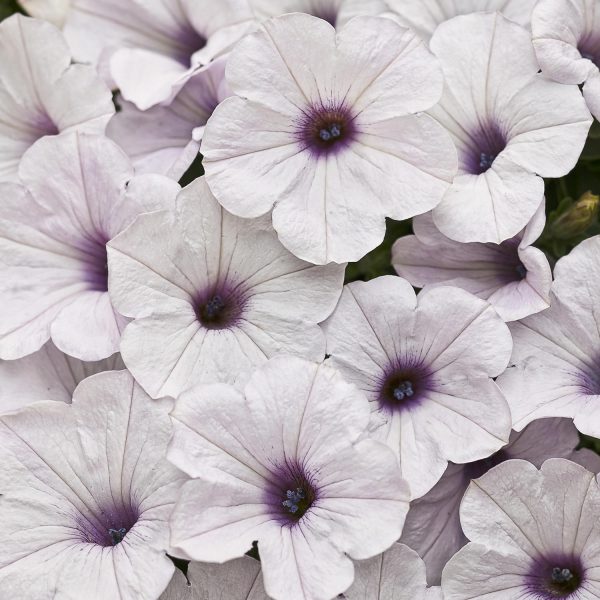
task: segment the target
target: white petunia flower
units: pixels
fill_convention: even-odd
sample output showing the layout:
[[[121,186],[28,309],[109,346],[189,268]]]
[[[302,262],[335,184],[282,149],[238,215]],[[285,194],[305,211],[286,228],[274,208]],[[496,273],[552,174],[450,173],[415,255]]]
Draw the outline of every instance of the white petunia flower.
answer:
[[[433,208],[447,190],[456,170],[456,152],[448,135],[433,119],[423,113],[439,99],[443,83],[439,65],[415,34],[386,18],[356,17],[338,32],[326,21],[304,14],[291,14],[266,21],[257,32],[246,37],[231,53],[227,69],[227,81],[236,95],[220,104],[207,125],[201,147],[208,183],[220,203],[235,215],[253,218],[273,210],[272,221],[282,243],[299,258],[319,264],[357,260],[381,242],[385,231],[385,216],[401,220]]]
[[[84,380],[76,390],[72,405],[56,402],[39,403],[0,418],[0,526],[3,534],[0,552],[0,597],[24,600],[107,600],[155,600],[167,585],[174,571],[173,563],[166,555],[169,545],[168,519],[185,477],[164,458],[172,427],[169,417],[172,400],[152,402],[126,371],[99,374]]]
[[[518,460],[507,461],[471,483],[462,503],[460,512],[462,527],[470,543],[458,552],[445,567],[442,577],[443,600],[467,600],[483,598],[490,600],[554,600],[558,598],[573,600],[595,600],[600,597],[600,490],[596,476],[579,465],[564,459],[549,459],[539,470],[529,462]]]
[[[509,444],[490,457],[476,462],[462,465],[450,464],[439,482],[424,496],[412,502],[402,534],[401,541],[418,552],[423,558],[427,567],[427,579],[430,585],[439,585],[443,569],[448,561],[467,541],[461,528],[459,511],[462,498],[472,479],[476,479],[493,467],[509,459],[524,459],[539,467],[549,458],[568,458],[595,472],[600,471],[600,456],[589,450],[575,450],[580,440],[576,429],[569,419],[542,419],[532,423],[519,433],[512,431]]]
[[[551,416],[573,418],[576,427],[583,433],[600,438],[600,422],[598,418],[598,403],[600,399],[600,372],[599,368],[600,328],[598,317],[600,306],[600,235],[583,241],[567,256],[559,260],[555,268],[555,279],[552,288],[550,309],[510,325],[514,343],[510,366],[497,382],[505,393],[513,414],[515,430],[520,430],[532,420]]]
[[[499,12],[512,21],[529,28],[532,10],[537,0],[385,0],[389,10],[391,10],[396,20],[405,26],[414,30],[424,39],[429,40],[440,24],[456,16],[479,12]]]
[[[385,0],[264,0],[248,0],[257,18],[263,20],[288,13],[300,12],[308,14],[325,20],[335,27],[343,27],[353,16],[370,15],[376,16],[389,11]]]
[[[447,238],[435,227],[431,213],[416,217],[413,221],[415,235],[402,237],[395,242],[392,251],[392,262],[397,273],[408,280],[413,286],[420,287],[441,284],[462,288],[491,303],[505,321],[514,321],[548,308],[552,274],[550,266],[544,252],[531,246],[541,234],[545,224],[545,212],[542,204],[525,229],[514,237],[499,244],[489,243],[460,243]]]
[[[60,32],[51,24],[19,15],[15,15],[0,23],[0,140],[0,181],[16,181],[19,162],[26,151],[34,142],[43,137],[71,131],[82,131],[101,134],[114,112],[114,108],[110,92],[90,67],[72,64],[69,50]]]
[[[369,419],[368,403],[356,387],[346,383],[334,368],[282,355],[271,360],[253,374],[243,393],[223,384],[197,387],[181,395],[173,412],[174,433],[168,454],[170,460],[194,479],[184,485],[171,520],[171,539],[174,555],[201,561],[223,562],[243,555],[257,540],[266,592],[275,599],[328,600],[349,587],[355,573],[351,559],[366,559],[381,553],[399,538],[408,506],[408,490],[392,452],[382,444],[364,437]]]
[[[137,173],[159,173],[177,180],[181,178],[198,155],[204,127],[218,104],[231,94],[225,80],[226,58],[218,58],[207,67],[192,77],[168,106],[157,106],[142,112],[134,104],[118,99],[122,109],[111,120],[107,129],[107,136],[115,140],[128,154],[132,160]]]
[[[256,25],[247,0],[123,0],[72,0],[64,31],[77,59],[97,63],[100,71],[119,88],[124,98],[143,110],[158,104],[169,104],[178,92],[195,72],[229,50],[240,38]]]
[[[336,310],[324,325],[331,362],[346,378],[364,391],[371,405],[373,435],[388,444],[399,458],[403,474],[410,485],[413,499],[422,496],[440,479],[449,461],[464,463],[482,459],[497,451],[508,442],[511,420],[507,402],[492,378],[503,372],[508,362],[512,345],[508,328],[488,303],[458,288],[439,287],[423,290],[417,297],[407,280],[387,275],[368,282],[354,282],[345,287]]]
[[[600,2],[596,0],[538,0],[532,16],[533,43],[543,75],[563,84],[583,84],[583,95],[591,112],[596,118],[600,118],[600,71],[598,67],[600,63]]]
[[[355,579],[353,585],[343,594],[337,597],[343,600],[442,600],[441,588],[437,587],[427,588],[425,566],[423,562],[415,552],[403,544],[396,543],[383,554],[368,560],[355,563]]]
[[[50,341],[38,351],[21,359],[6,361],[0,360],[0,414],[13,411],[38,401],[50,400],[70,403],[76,387],[85,378],[104,371],[124,369],[119,353],[103,360],[91,362],[84,362],[73,358],[59,351]]]
[[[459,153],[459,174],[441,202],[433,211],[434,224],[449,238],[462,242],[501,242],[514,236],[525,227],[543,202],[544,184],[542,177],[559,177],[568,173],[575,165],[583,148],[592,119],[577,87],[561,85],[546,79],[539,71],[529,32],[496,13],[459,16],[441,25],[432,38],[430,47],[441,63],[446,83],[441,103],[428,112],[451,132]]]
[[[283,248],[266,219],[250,221],[237,218],[224,211],[212,196],[203,178],[195,181],[178,195],[176,211],[164,211],[142,216],[129,228],[108,245],[111,299],[120,313],[135,319],[125,330],[121,346],[124,363],[152,397],[176,396],[197,383],[223,382],[241,384],[255,368],[277,353],[283,352],[321,361],[325,354],[325,340],[318,324],[331,314],[341,293],[345,265],[315,266],[297,259]]]
[[[190,562],[187,571],[187,578],[181,572],[177,571],[169,585],[159,600],[269,600],[264,591],[260,562],[250,557],[244,557],[221,564]]]
[[[0,288],[0,359],[17,359],[37,351],[51,338],[60,350],[81,360],[92,361],[106,358],[118,351],[120,335],[127,321],[113,310],[107,291],[107,266],[106,243],[133,221],[138,214],[171,205],[179,187],[174,181],[157,176],[134,177],[132,166],[123,151],[105,137],[76,133],[40,139],[23,157],[19,170],[20,184],[0,183]]]

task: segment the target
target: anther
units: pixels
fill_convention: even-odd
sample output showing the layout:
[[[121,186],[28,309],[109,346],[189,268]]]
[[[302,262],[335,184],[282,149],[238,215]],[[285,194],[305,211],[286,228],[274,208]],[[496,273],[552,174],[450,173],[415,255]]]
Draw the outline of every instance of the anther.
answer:
[[[411,381],[403,381],[394,389],[393,394],[394,398],[398,401],[400,401],[408,397],[409,398],[414,395],[414,392]]]

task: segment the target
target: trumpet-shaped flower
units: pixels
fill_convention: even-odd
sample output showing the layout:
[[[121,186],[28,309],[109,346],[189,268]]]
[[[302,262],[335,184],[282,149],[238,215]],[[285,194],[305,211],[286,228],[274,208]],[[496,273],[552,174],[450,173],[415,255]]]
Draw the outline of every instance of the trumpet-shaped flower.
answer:
[[[514,237],[499,244],[489,243],[460,243],[447,238],[435,227],[431,213],[416,217],[413,221],[415,235],[401,237],[393,246],[392,261],[397,273],[408,280],[413,286],[420,287],[437,284],[455,286],[466,290],[490,302],[505,321],[514,321],[548,308],[552,274],[550,266],[544,252],[531,246],[542,233],[545,223],[544,205],[542,205],[525,229]]]
[[[298,358],[282,356],[272,359],[252,375],[243,393],[225,384],[198,386],[181,395],[173,412],[174,433],[168,454],[170,460],[193,478],[184,485],[171,521],[173,551],[176,556],[203,561],[221,562],[242,556],[257,540],[266,593],[275,599],[296,598],[304,600],[328,600],[347,589],[354,578],[352,559],[368,559],[384,551],[399,538],[408,505],[408,491],[392,452],[382,444],[365,437],[369,419],[368,403],[357,388],[346,383],[337,371],[326,365],[313,364]]]
[[[168,106],[157,106],[142,112],[132,103],[119,99],[121,110],[112,119],[107,128],[107,135],[119,144],[131,158],[137,173],[159,173],[179,181],[198,154],[205,125],[218,104],[230,94],[225,81],[226,58],[219,58],[191,78]]]
[[[273,225],[283,245],[300,258],[318,264],[357,260],[383,240],[386,216],[402,220],[435,207],[448,188],[456,171],[456,153],[449,136],[432,118],[422,113],[438,101],[442,90],[442,74],[436,61],[415,34],[388,19],[358,16],[337,32],[328,22],[305,14],[289,14],[264,22],[258,32],[249,35],[231,52],[226,77],[235,95],[220,104],[207,125],[201,147],[207,180],[218,201],[231,213],[248,218],[271,212]]]
[[[173,563],[166,555],[169,545],[168,519],[185,477],[166,460],[166,448],[172,429],[169,415],[171,400],[152,402],[126,371],[98,374],[83,381],[77,389],[71,405],[60,402],[41,402],[0,418],[0,524],[3,532],[0,553],[0,597],[17,597],[21,600],[77,599],[102,600],[117,598],[124,600],[155,600],[167,585],[174,571]]]
[[[441,63],[445,78],[444,94],[439,104],[429,112],[450,132],[458,149],[459,173],[445,197],[433,211],[434,222],[443,234],[459,242],[501,242],[514,236],[525,227],[543,202],[544,184],[542,177],[559,177],[568,173],[575,165],[583,148],[592,119],[577,87],[557,84],[540,74],[529,31],[497,13],[459,16],[441,25],[432,38],[430,47]]]
[[[82,65],[72,65],[70,52],[60,32],[51,24],[19,15],[15,15],[0,23],[0,141],[0,181],[16,181],[19,163],[26,150],[42,137],[53,136],[62,132],[79,131],[93,133],[102,133],[114,112],[110,91],[90,67]]]
[[[476,598],[487,598],[491,600],[521,600],[525,598],[539,600],[594,600],[600,597],[600,526],[597,516],[600,510],[600,489],[595,474],[570,461],[561,458],[547,460],[539,470],[529,462],[518,460],[504,462],[470,484],[462,503],[460,513],[462,527],[470,542],[448,562],[442,576],[442,588],[445,600],[466,600]]]
[[[579,436],[570,419],[554,419],[541,419],[530,424],[520,433],[512,431],[509,443],[493,455],[477,462],[460,465],[451,463],[438,483],[424,496],[412,502],[402,535],[401,541],[418,552],[427,565],[427,579],[430,585],[439,585],[443,569],[448,561],[467,541],[461,528],[459,511],[461,501],[472,479],[476,479],[493,467],[509,459],[524,459],[539,467],[549,458],[569,458],[595,472],[600,471],[600,456],[589,450],[575,450],[579,444]]]
[[[600,387],[599,369],[600,327],[597,317],[600,306],[600,235],[584,241],[567,256],[559,260],[555,268],[555,280],[552,287],[550,309],[510,325],[514,343],[511,365],[498,380],[510,404],[516,430],[520,430],[532,420],[551,416],[572,418],[580,432],[600,437],[600,424],[597,415]]]
[[[224,54],[246,33],[254,26],[253,15],[247,0],[123,0],[72,0],[64,31],[77,59],[97,63],[101,72],[119,88],[124,98],[143,110],[158,104],[169,104],[193,74],[219,56]]]
[[[600,3],[596,0],[538,0],[532,16],[533,43],[543,75],[563,84],[583,84],[583,95],[591,112],[596,118],[600,118]]]
[[[334,366],[366,393],[373,415],[372,429],[374,437],[385,441],[395,451],[414,498],[422,497],[440,479],[449,462],[464,463],[485,458],[497,451],[508,442],[511,420],[507,402],[492,378],[504,371],[509,360],[512,344],[508,328],[488,303],[458,288],[439,287],[423,290],[417,297],[407,280],[388,275],[368,282],[355,282],[346,286],[336,310],[324,325],[327,339],[327,351]]]
[[[232,216],[217,203],[202,177],[186,188],[178,195],[176,211],[163,211],[141,216],[132,226],[111,242],[108,247],[111,297],[118,311],[134,320],[125,331],[121,346],[124,362],[147,392],[153,397],[176,396],[197,383],[229,382],[242,384],[252,371],[270,357],[282,352],[322,361],[325,354],[325,340],[318,324],[331,314],[340,295],[343,283],[344,266],[333,265],[318,267],[297,259],[282,246],[269,223],[264,219],[249,221]]]
[[[19,168],[20,184],[0,183],[0,291],[2,302],[0,317],[0,359],[17,359],[37,351],[51,338],[60,350],[81,360],[94,361],[109,357],[119,350],[120,334],[127,321],[115,312],[109,299],[106,243],[131,223],[138,214],[171,205],[179,187],[174,181],[158,176],[135,176],[128,158],[115,144],[101,136],[74,133],[41,139],[24,155]]]

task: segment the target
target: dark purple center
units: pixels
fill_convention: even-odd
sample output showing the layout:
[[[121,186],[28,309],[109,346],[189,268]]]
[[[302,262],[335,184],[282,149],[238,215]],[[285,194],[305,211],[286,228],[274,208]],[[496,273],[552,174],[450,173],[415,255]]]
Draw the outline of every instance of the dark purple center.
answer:
[[[297,130],[298,138],[302,145],[318,156],[337,152],[347,146],[354,138],[356,131],[353,118],[349,110],[342,105],[338,106],[327,106],[313,107],[304,114]]]
[[[312,12],[312,15],[328,22],[334,27],[336,26],[338,14],[334,6],[324,7],[317,9]]]
[[[93,291],[107,292],[108,288],[108,262],[107,255],[106,240],[104,236],[99,236],[97,240],[90,240],[82,250],[84,252],[86,280]]]
[[[567,556],[549,556],[537,561],[533,566],[528,576],[528,587],[532,593],[536,594],[536,598],[547,600],[566,598],[578,598],[577,592],[583,584],[585,574],[579,559]]]
[[[175,54],[174,58],[179,62],[186,67],[192,66],[190,58],[196,52],[204,48],[207,43],[206,37],[198,32],[188,24],[182,24],[182,28],[176,40],[170,37],[167,42],[172,48],[175,43],[176,45],[173,49]]]
[[[466,171],[471,174],[478,175],[484,173],[491,168],[498,155],[505,149],[507,142],[506,137],[497,124],[493,123],[488,123],[482,125],[472,134],[467,154],[464,158],[464,167]]]
[[[124,503],[123,505],[112,507],[108,510],[95,514],[82,515],[78,520],[78,529],[82,536],[83,541],[105,547],[115,546],[121,543],[125,538],[128,533],[135,525],[139,517],[138,512],[133,506]]]
[[[578,49],[582,57],[591,60],[595,65],[600,65],[600,36],[589,34],[580,40],[578,45]]]
[[[525,266],[520,262],[516,265],[515,270],[517,277],[519,280],[523,280],[526,278],[527,274],[527,270]]]
[[[317,487],[314,481],[298,463],[287,463],[283,466],[275,469],[273,480],[269,482],[266,492],[266,502],[272,506],[274,515],[284,524],[293,525],[302,519],[314,504],[318,496]]]
[[[405,409],[417,404],[423,399],[423,394],[427,390],[430,383],[430,377],[425,368],[421,365],[397,365],[391,368],[383,378],[380,385],[379,400],[380,407],[392,411],[396,411]]]
[[[220,286],[200,296],[196,303],[196,312],[198,319],[203,326],[208,329],[215,330],[228,329],[235,325],[240,319],[242,315],[245,302],[244,295],[238,289],[225,286]]]

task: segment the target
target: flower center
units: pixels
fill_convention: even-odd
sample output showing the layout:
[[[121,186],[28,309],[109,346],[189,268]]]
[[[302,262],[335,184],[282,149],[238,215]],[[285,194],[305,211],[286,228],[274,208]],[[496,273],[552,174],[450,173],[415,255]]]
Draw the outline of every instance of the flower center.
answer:
[[[527,270],[524,265],[521,263],[516,266],[515,270],[519,279],[519,280],[523,280],[526,278],[527,274]]]
[[[112,541],[113,545],[117,545],[123,540],[127,533],[127,529],[124,527],[118,528],[120,529],[115,529],[109,528],[108,531],[110,537]]]
[[[281,505],[292,515],[299,519],[305,514],[310,507],[312,503],[310,499],[310,494],[306,492],[303,488],[299,487],[294,490],[287,490],[285,498]]]
[[[108,289],[108,264],[106,240],[103,236],[97,240],[92,240],[80,249],[85,253],[85,279],[89,285],[90,289],[94,291],[106,292]]]
[[[578,50],[583,58],[590,60],[596,65],[600,65],[600,60],[598,60],[600,56],[600,40],[597,35],[589,34],[580,40],[578,46]]]
[[[401,401],[414,395],[414,391],[413,389],[412,382],[408,381],[401,381],[393,391],[393,396],[397,401]]]
[[[554,597],[560,598],[569,596],[570,594],[578,589],[581,583],[581,578],[575,570],[570,568],[557,566],[552,568],[551,577],[548,588],[549,593]]]
[[[538,597],[545,600],[576,597],[576,592],[582,585],[584,573],[581,564],[578,559],[571,557],[557,556],[543,558],[534,565],[530,574],[530,590]]]
[[[467,156],[465,157],[463,166],[467,173],[478,175],[484,173],[491,168],[498,155],[505,149],[507,142],[506,138],[498,126],[492,123],[490,123],[480,127],[471,137],[470,149]]]
[[[302,145],[318,155],[336,152],[346,146],[354,138],[355,128],[351,114],[344,106],[337,107],[314,107],[305,113],[298,129],[297,136]]]
[[[294,462],[287,462],[274,470],[272,479],[268,484],[265,491],[266,501],[272,508],[274,516],[284,525],[292,526],[299,522],[312,508],[318,496],[316,484],[304,470],[302,466]]]
[[[196,311],[197,317],[200,322],[205,328],[216,330],[230,328],[235,324],[242,314],[243,302],[242,297],[234,293],[229,293],[224,290],[217,291],[198,301],[196,305]]]
[[[388,374],[382,380],[380,386],[379,402],[380,407],[392,411],[402,410],[408,407],[419,403],[422,398],[422,392],[426,390],[426,385],[428,378],[423,368],[419,366],[405,367],[399,366],[390,370]]]
[[[324,7],[319,10],[315,10],[311,13],[316,17],[322,19],[326,21],[334,27],[336,26],[337,18],[337,14],[333,7]]]

